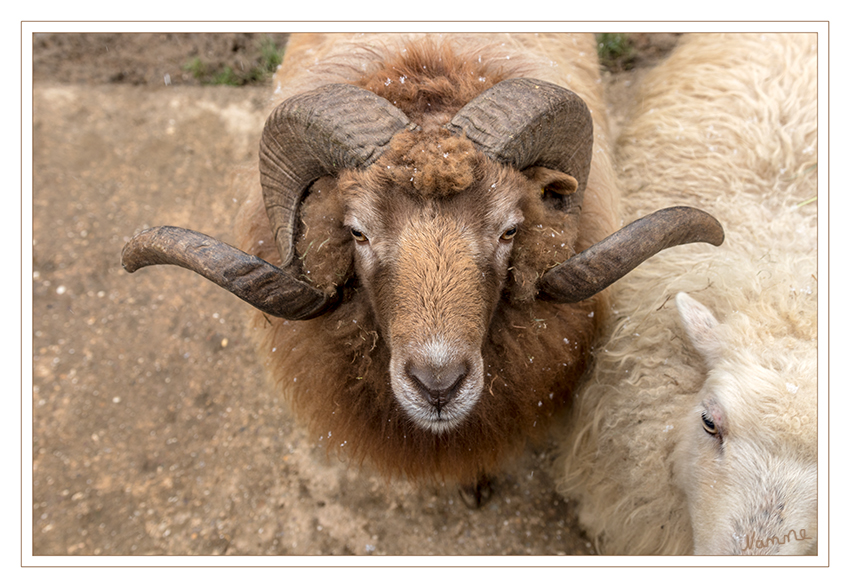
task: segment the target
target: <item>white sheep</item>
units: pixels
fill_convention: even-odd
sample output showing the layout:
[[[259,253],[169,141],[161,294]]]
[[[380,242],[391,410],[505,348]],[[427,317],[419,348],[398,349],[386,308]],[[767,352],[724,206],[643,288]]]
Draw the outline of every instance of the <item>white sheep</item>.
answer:
[[[717,250],[702,245],[658,255],[612,287],[613,319],[598,349],[592,376],[575,400],[556,465],[560,491],[578,502],[579,519],[602,554],[813,554],[817,547],[817,37],[803,34],[707,34],[686,36],[668,60],[647,76],[635,101],[636,109],[617,143],[616,160],[624,181],[624,218],[631,219],[660,206],[687,204],[703,207],[723,222],[728,240]]]

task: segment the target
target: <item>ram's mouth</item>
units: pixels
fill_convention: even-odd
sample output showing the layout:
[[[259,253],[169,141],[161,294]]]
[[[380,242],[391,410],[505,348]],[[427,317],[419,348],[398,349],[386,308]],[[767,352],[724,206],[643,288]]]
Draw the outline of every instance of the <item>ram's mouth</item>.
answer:
[[[426,401],[419,392],[405,387],[405,389],[395,395],[405,413],[415,425],[436,434],[441,434],[449,432],[460,426],[470,414],[480,398],[481,387],[464,390],[444,405],[434,405]]]
[[[468,411],[462,414],[457,414],[453,411],[444,411],[431,410],[429,416],[414,415],[407,411],[408,414],[418,426],[436,435],[444,434],[452,431],[459,427],[461,423],[465,421]]]
[[[483,359],[479,352],[459,354],[456,348],[435,345],[431,341],[422,347],[431,353],[417,355],[418,361],[411,360],[411,354],[393,353],[390,364],[390,377],[393,394],[405,413],[416,426],[436,434],[442,434],[454,430],[464,422],[480,400],[484,384],[483,371]],[[446,358],[463,356],[463,361]],[[428,369],[422,367],[426,362]],[[422,357],[428,357],[427,362]]]

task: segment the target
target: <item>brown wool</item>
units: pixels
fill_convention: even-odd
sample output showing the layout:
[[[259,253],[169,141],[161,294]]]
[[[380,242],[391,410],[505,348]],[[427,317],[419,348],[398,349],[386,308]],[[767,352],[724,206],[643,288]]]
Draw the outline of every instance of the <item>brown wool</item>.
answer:
[[[352,260],[353,252],[353,245],[350,234],[343,226],[344,212],[343,204],[337,197],[336,182],[327,177],[316,181],[301,206],[301,231],[296,242],[296,251],[302,262],[302,275],[313,285],[330,293],[334,291],[350,277],[353,270]]]
[[[387,158],[390,167],[389,174],[391,183],[402,185],[410,181],[418,194],[423,199],[449,197],[471,186],[476,176],[475,169],[482,156],[467,139],[454,136],[447,130],[441,129],[431,133],[422,133],[416,132],[399,134],[391,143],[392,152]]]
[[[440,111],[455,112],[486,89],[517,73],[481,60],[476,56],[464,56],[447,44],[441,45],[426,39],[408,45],[405,52],[396,55],[371,75],[360,81],[361,86],[384,97],[403,111],[417,123],[421,123],[421,115]]]
[[[465,421],[447,433],[435,434],[412,423],[394,397],[389,378],[389,351],[380,331],[367,291],[355,276],[342,291],[343,301],[329,313],[308,321],[286,321],[254,312],[251,324],[265,362],[296,417],[309,425],[311,439],[354,464],[366,463],[386,476],[421,481],[443,480],[474,484],[480,475],[496,473],[530,441],[542,440],[555,413],[570,402],[571,391],[582,376],[603,311],[605,293],[578,304],[558,305],[536,299],[534,289],[537,275],[571,253],[576,243],[563,239],[558,230],[596,242],[610,230],[564,225],[565,220],[536,198],[521,204],[527,230],[516,238],[511,270],[505,286],[509,294],[501,299],[483,343],[484,392]],[[406,113],[422,130],[397,134],[378,166],[344,173],[323,187],[317,181],[301,205],[302,223],[296,249],[302,268],[319,287],[326,288],[340,272],[351,277],[352,238],[339,219],[345,210],[339,194],[379,192],[390,188],[423,198],[446,198],[482,183],[485,157],[464,137],[455,137],[441,128],[455,112],[480,93],[501,80],[523,74],[512,58],[509,64],[502,52],[481,50],[483,43],[468,44],[464,53],[427,40],[414,42],[376,66],[364,80],[351,80],[385,98]],[[278,265],[280,261],[261,200],[251,198],[243,208],[239,231],[242,249]],[[592,38],[587,38],[580,55],[592,55]],[[597,208],[609,200],[608,192],[597,194]],[[487,185],[505,179],[488,175]]]

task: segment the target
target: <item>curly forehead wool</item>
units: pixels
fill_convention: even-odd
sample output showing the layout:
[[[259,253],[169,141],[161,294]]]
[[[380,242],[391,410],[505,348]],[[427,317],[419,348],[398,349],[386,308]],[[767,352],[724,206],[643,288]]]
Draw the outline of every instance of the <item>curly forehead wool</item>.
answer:
[[[449,197],[470,187],[476,179],[481,177],[480,167],[484,156],[474,148],[473,144],[466,138],[455,136],[444,128],[432,133],[401,133],[391,141],[389,153],[384,157],[387,167],[382,169],[381,176],[387,181],[400,186],[407,182],[411,183],[417,194],[424,198],[436,198]]]

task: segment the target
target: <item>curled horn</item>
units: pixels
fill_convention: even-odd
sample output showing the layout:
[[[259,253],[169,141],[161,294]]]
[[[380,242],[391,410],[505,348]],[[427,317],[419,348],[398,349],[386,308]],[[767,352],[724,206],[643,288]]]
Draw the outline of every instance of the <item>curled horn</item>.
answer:
[[[294,320],[310,319],[326,311],[334,302],[333,298],[290,276],[277,267],[207,235],[184,228],[165,226],[141,231],[122,250],[122,264],[130,274],[143,267],[160,264],[176,265],[193,271],[231,292],[263,312],[271,315]]]
[[[446,127],[459,134],[463,133],[484,153],[494,160],[521,170],[533,166],[542,166],[561,171],[574,177],[579,184],[573,200],[580,205],[589,175],[593,142],[593,125],[590,112],[584,101],[572,91],[551,83],[529,78],[516,78],[503,81],[483,92],[459,111]]]
[[[279,105],[268,118],[260,143],[260,170],[264,202],[283,268],[292,264],[298,207],[308,186],[319,177],[336,174],[343,168],[367,167],[383,153],[394,134],[403,129],[413,127],[406,115],[387,100],[359,87],[347,84],[332,84],[292,97]]]
[[[342,168],[367,166],[378,158],[396,132],[412,125],[404,114],[384,99],[366,90],[347,84],[333,84],[283,101],[267,119],[260,145],[260,171],[264,202],[281,261],[280,268],[206,235],[178,227],[159,227],[137,234],[122,250],[122,263],[128,272],[150,265],[161,264],[177,265],[196,272],[266,313],[290,320],[310,319],[329,310],[339,299],[338,293],[328,294],[297,278],[300,268],[294,268],[294,243],[299,204],[312,181],[326,175],[336,175]]]
[[[594,245],[546,272],[539,281],[540,294],[556,302],[569,303],[585,300],[624,276],[641,263],[666,248],[689,243],[704,242],[717,246],[721,245],[724,239],[724,232],[719,222],[706,212],[690,207],[673,207],[660,210],[635,221]]]

